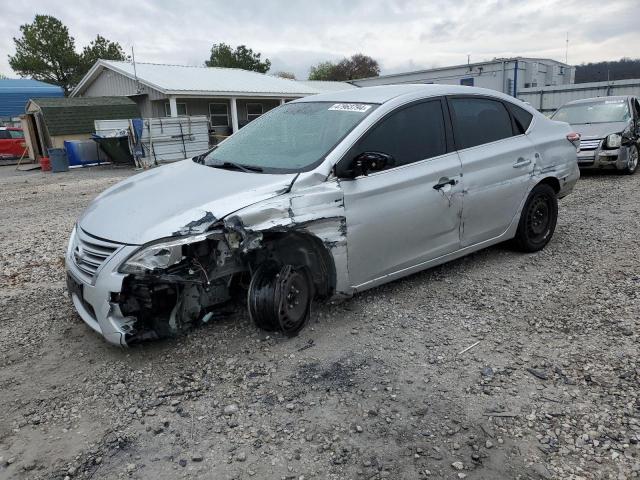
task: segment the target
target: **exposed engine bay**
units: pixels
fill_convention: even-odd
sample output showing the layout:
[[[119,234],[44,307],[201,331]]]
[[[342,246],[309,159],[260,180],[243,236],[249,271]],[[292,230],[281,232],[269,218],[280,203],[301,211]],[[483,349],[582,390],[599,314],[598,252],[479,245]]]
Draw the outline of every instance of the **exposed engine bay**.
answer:
[[[318,239],[300,232],[290,231],[253,232],[245,230],[237,218],[206,231],[202,240],[182,245],[180,253],[158,251],[158,255],[164,254],[173,256],[171,264],[164,268],[155,268],[150,271],[131,273],[124,279],[121,292],[111,299],[118,304],[123,315],[131,320],[126,336],[128,344],[148,339],[172,337],[232,311],[232,299],[236,303],[246,299],[250,317],[258,327],[271,331],[278,330],[289,336],[296,335],[308,321],[311,303],[314,298],[327,296],[332,292],[335,277],[330,257]]]

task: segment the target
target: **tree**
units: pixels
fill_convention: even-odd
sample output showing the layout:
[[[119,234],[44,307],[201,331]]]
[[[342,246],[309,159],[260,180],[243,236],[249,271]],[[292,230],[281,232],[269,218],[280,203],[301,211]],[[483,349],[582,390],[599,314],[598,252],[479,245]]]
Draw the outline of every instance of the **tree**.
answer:
[[[273,74],[274,76],[285,79],[295,80],[296,78],[294,73],[284,71],[280,71]]]
[[[85,46],[80,56],[81,69],[85,71],[80,72],[82,77],[94,64],[98,59],[110,60],[117,60],[122,61],[130,59],[125,53],[119,43],[110,41],[98,34],[95,39],[89,45]]]
[[[99,35],[89,45],[85,46],[81,54],[76,53],[74,38],[70,36],[68,29],[62,22],[54,17],[46,15],[36,15],[33,23],[22,25],[20,29],[22,37],[13,39],[16,47],[16,54],[9,57],[9,64],[13,70],[21,76],[29,76],[35,79],[61,86],[67,95],[98,59],[117,60],[123,60],[127,59],[121,46],[116,42],[112,42]]]
[[[211,49],[210,59],[204,62],[207,67],[217,67],[236,68],[264,73],[269,70],[271,63],[269,59],[262,61],[260,53],[254,53],[252,49],[248,48],[244,45],[239,45],[234,51],[232,47],[224,43],[214,44]]]
[[[341,77],[345,80],[353,80],[362,78],[375,77],[379,76],[380,72],[380,68],[378,62],[371,57],[359,53],[346,60],[346,58],[339,62],[336,67],[339,77]]]
[[[334,74],[334,70],[336,66],[334,63],[327,61],[323,62],[311,67],[308,79],[311,80],[333,80]]]
[[[20,29],[22,37],[13,39],[16,47],[16,54],[9,57],[9,64],[13,70],[21,76],[30,76],[35,79],[58,85],[67,93],[72,89],[79,62],[79,57],[75,50],[75,43],[68,30],[59,20],[54,17],[46,15],[36,15],[33,23],[22,25]]]
[[[345,58],[336,64],[328,61],[319,63],[319,64],[310,68],[309,80],[318,80],[347,81],[361,78],[374,77],[379,75],[380,69],[378,62],[371,57],[361,54],[356,54],[349,58]]]

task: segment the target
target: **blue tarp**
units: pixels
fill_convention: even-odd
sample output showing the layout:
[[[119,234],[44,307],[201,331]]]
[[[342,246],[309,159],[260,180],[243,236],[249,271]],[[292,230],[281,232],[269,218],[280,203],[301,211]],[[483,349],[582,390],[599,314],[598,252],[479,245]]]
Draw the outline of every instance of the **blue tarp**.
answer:
[[[30,79],[0,79],[0,117],[15,117],[25,113],[25,108],[27,103],[30,98],[41,97],[63,97],[64,93],[61,87]]]

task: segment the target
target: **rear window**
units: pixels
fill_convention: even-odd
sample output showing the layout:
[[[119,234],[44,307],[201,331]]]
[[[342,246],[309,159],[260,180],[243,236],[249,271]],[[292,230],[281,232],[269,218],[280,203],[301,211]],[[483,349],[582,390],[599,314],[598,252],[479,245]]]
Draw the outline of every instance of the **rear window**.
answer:
[[[456,145],[458,149],[464,149],[492,142],[513,136],[513,130],[509,113],[501,102],[483,98],[452,98],[450,101],[454,116],[454,128]]]
[[[525,110],[513,104],[509,104],[509,108],[514,118],[517,130],[517,133],[522,134],[526,132],[530,125],[533,118],[533,115]]]

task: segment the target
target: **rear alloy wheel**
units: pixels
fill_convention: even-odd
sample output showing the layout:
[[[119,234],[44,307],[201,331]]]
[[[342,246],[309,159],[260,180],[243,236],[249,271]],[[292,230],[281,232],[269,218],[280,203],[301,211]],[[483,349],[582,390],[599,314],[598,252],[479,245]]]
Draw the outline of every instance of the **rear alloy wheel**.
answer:
[[[630,175],[634,174],[637,169],[639,161],[639,153],[637,145],[631,145],[628,149],[628,155],[627,166],[624,170],[624,174]]]
[[[522,211],[516,235],[514,241],[518,249],[524,252],[535,252],[544,248],[550,240],[554,232],[556,226],[558,209],[556,193],[552,187],[546,184],[538,184],[531,192],[526,202]]]
[[[268,331],[281,330],[286,336],[295,336],[306,324],[310,315],[310,309],[313,298],[313,287],[306,269],[287,265],[281,266],[272,261],[262,265],[256,270],[252,278],[248,294],[248,308],[251,319],[258,327]]]

